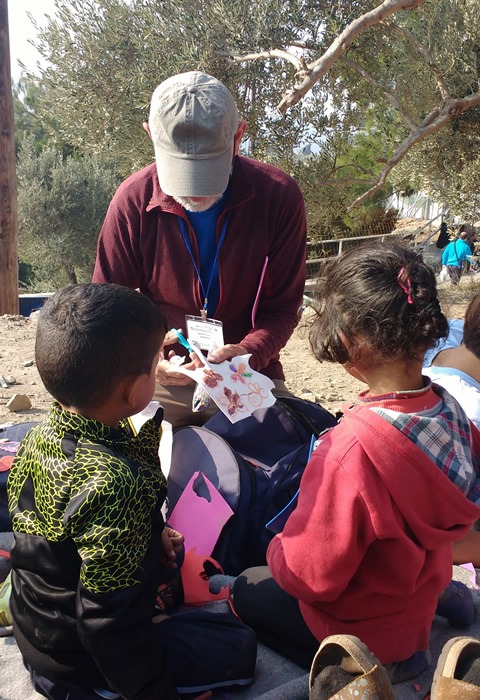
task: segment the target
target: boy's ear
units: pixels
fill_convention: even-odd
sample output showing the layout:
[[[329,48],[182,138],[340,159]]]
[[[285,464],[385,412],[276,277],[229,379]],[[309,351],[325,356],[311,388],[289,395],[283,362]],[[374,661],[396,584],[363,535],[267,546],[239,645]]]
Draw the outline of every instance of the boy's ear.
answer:
[[[146,373],[130,377],[125,380],[124,391],[124,399],[130,408],[135,412],[137,411],[138,401],[139,396],[143,387],[143,384],[146,380],[148,375]]]

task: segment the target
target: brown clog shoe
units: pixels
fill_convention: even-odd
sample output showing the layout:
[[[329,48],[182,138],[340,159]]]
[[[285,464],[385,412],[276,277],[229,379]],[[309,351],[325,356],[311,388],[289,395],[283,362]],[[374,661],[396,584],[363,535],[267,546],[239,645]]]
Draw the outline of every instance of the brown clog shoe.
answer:
[[[446,643],[439,658],[434,676],[431,692],[431,700],[480,700],[480,640],[470,637],[456,637]]]
[[[309,680],[309,700],[395,700],[395,693],[383,667],[370,651],[367,646],[356,637],[351,635],[333,635],[328,637],[321,643],[312,663]]]

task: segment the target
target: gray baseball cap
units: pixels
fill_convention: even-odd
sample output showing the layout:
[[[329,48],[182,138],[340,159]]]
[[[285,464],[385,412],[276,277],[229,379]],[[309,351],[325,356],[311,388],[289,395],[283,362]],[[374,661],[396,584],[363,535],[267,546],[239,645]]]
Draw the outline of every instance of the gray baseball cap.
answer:
[[[161,188],[167,195],[193,197],[221,195],[227,188],[232,166],[234,137],[239,125],[239,114],[231,93],[219,80],[202,72],[192,71],[170,77],[159,85],[152,95],[149,118],[149,126],[154,146],[158,175]]]

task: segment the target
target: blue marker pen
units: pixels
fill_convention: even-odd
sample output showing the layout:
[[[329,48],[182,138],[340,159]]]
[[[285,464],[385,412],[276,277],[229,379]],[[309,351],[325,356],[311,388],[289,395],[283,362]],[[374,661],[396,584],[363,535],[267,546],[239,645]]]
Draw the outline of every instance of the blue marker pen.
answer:
[[[171,329],[171,332],[175,333],[180,344],[184,347],[191,352],[195,352],[194,348],[193,347],[189,342],[183,335],[179,329]]]
[[[194,353],[200,360],[207,369],[211,369],[205,357],[200,349],[190,343],[183,335],[179,329],[171,329],[171,332],[175,333],[180,344],[184,347],[190,352]]]

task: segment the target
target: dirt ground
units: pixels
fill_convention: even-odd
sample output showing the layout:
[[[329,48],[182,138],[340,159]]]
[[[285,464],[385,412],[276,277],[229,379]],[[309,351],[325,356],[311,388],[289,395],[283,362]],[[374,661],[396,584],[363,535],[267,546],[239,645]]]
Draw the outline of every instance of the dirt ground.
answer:
[[[8,382],[8,387],[0,387],[0,424],[41,420],[48,410],[51,398],[42,383],[34,362],[34,346],[36,322],[35,312],[31,317],[13,316],[0,316],[0,375]],[[361,384],[345,373],[341,367],[327,363],[318,363],[312,356],[308,347],[307,332],[302,323],[295,332],[282,353],[282,361],[285,369],[287,386],[294,394],[319,402],[330,410],[337,411],[344,401],[352,400],[361,388]],[[26,395],[31,403],[31,408],[11,413],[5,404],[16,394]]]
[[[8,383],[7,387],[0,386],[0,424],[41,420],[48,410],[51,398],[45,389],[38,374],[34,360],[34,343],[36,323],[35,312],[31,317],[13,316],[0,316],[0,376]],[[353,401],[363,385],[351,377],[339,365],[317,362],[309,351],[306,326],[302,321],[282,352],[282,360],[285,370],[287,387],[295,394],[318,402],[333,412],[340,410],[343,403]],[[462,318],[466,307],[472,296],[480,291],[480,273],[476,275],[467,275],[463,277],[459,288],[452,288],[449,282],[439,285],[442,307],[448,318]],[[31,403],[31,408],[12,412],[7,407],[7,402],[16,394],[26,395]]]

